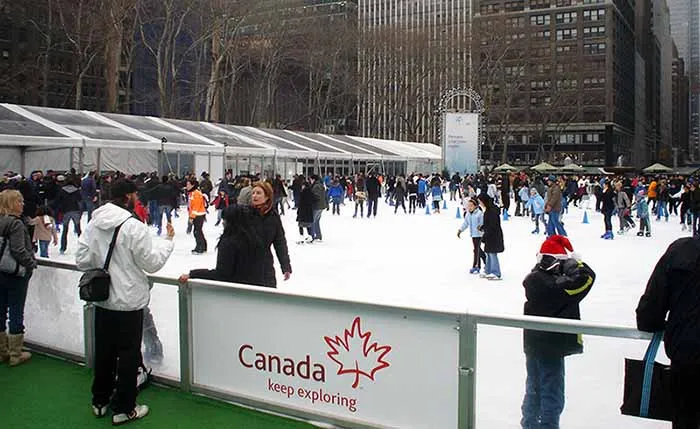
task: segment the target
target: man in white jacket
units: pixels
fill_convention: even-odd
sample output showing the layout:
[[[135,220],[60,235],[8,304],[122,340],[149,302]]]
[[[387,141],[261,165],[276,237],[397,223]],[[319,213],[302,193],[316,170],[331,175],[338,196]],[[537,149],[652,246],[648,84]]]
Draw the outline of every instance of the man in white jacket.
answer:
[[[148,413],[148,406],[136,404],[137,388],[137,371],[140,361],[140,348],[142,340],[143,310],[148,304],[150,299],[149,283],[145,272],[154,273],[163,267],[173,250],[174,231],[171,224],[167,224],[167,241],[152,238],[148,227],[133,216],[132,210],[137,199],[137,187],[132,181],[118,180],[112,186],[112,201],[95,210],[85,232],[81,235],[75,261],[80,270],[103,268],[114,231],[121,224],[108,270],[111,278],[109,299],[95,303],[95,373],[92,388],[93,413],[98,417],[105,416],[116,383],[116,392],[111,401],[113,411],[112,422],[116,425],[140,419]]]

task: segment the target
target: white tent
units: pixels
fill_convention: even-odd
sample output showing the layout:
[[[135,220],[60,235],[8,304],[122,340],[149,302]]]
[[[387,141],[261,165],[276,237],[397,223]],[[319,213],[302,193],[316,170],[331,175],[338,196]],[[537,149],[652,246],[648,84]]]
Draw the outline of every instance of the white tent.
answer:
[[[209,172],[214,180],[222,177],[225,169],[232,168],[237,173],[249,171],[269,173],[282,171],[288,174],[326,170],[351,172],[379,164],[391,174],[403,170],[428,172],[440,163],[440,148],[434,145],[290,131],[141,116],[6,104],[0,104],[0,169],[27,173],[34,169],[63,171],[72,168],[82,172],[88,170],[117,170],[129,173],[152,171],[176,171]]]

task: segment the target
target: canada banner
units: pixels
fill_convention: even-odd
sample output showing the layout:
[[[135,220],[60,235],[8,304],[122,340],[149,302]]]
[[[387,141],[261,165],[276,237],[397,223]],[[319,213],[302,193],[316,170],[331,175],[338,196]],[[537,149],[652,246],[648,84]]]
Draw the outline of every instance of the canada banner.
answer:
[[[372,332],[361,330],[361,318],[356,316],[350,328],[346,329],[342,335],[333,337],[325,336],[323,339],[330,349],[325,355],[337,366],[336,376],[350,376],[352,389],[357,389],[363,376],[374,383],[376,373],[391,366],[386,357],[391,350],[391,346],[385,345],[381,346],[376,342],[372,342]],[[239,362],[245,368],[325,383],[327,370],[324,364],[312,362],[309,355],[299,362],[290,357],[283,357],[254,350],[251,344],[242,344],[238,351]],[[296,395],[313,403],[318,402],[340,406],[353,413],[357,412],[357,401],[355,397],[324,392],[322,388],[310,390],[290,384],[274,383],[271,377],[267,379],[267,389],[289,398]]]
[[[195,384],[314,414],[330,416],[350,421],[392,427],[455,427],[458,390],[458,334],[455,329],[455,321],[448,318],[431,318],[385,313],[375,310],[356,312],[319,306],[302,306],[245,296],[230,300],[205,296],[213,292],[195,290],[193,296],[193,371]]]

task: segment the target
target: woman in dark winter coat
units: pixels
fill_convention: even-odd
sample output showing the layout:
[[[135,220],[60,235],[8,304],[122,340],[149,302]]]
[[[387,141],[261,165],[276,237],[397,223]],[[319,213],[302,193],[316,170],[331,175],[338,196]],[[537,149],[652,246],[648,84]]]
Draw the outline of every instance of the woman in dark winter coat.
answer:
[[[298,193],[298,200],[296,201],[297,213],[296,221],[298,222],[300,238],[300,242],[313,242],[313,204],[314,198],[311,186],[308,182],[304,181],[300,185],[300,190]],[[304,237],[304,228],[306,228],[308,235]]]
[[[257,182],[252,186],[251,201],[251,206],[257,210],[256,223],[257,232],[261,239],[265,250],[264,257],[261,261],[264,269],[264,286],[272,287],[276,287],[276,281],[273,257],[269,247],[273,245],[283,273],[285,282],[290,278],[292,271],[284,229],[279,215],[272,209],[273,201],[273,191],[271,185],[266,182]]]
[[[501,274],[500,266],[497,254],[504,252],[504,245],[503,234],[500,223],[499,210],[488,195],[483,193],[478,196],[478,200],[481,208],[484,212],[484,217],[482,229],[483,233],[484,252],[486,253],[486,261],[483,274],[482,272],[479,277],[484,277],[490,280],[501,280]]]
[[[264,267],[260,262],[265,259],[265,250],[261,239],[257,234],[255,227],[257,213],[252,209],[246,206],[238,206],[225,210],[224,221],[224,230],[219,240],[217,248],[217,261],[215,269],[195,269],[180,277],[180,281],[184,282],[191,278],[196,278],[235,283],[262,286],[266,286]]]
[[[608,239],[613,239],[614,237],[612,223],[612,215],[615,209],[615,194],[610,185],[609,181],[607,180],[604,182],[603,189],[601,198],[602,202],[602,211],[604,216],[605,234],[602,235],[601,238]]]

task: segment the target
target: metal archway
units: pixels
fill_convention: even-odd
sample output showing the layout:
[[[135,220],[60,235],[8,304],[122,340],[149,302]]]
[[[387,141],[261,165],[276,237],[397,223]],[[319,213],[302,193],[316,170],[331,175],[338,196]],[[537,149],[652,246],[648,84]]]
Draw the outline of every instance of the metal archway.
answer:
[[[445,151],[443,139],[443,130],[445,126],[445,114],[447,111],[447,107],[452,100],[458,97],[464,97],[468,98],[473,109],[463,110],[457,110],[461,113],[475,113],[479,114],[480,125],[478,132],[477,163],[477,170],[479,170],[481,165],[481,148],[485,141],[485,134],[484,132],[486,124],[484,115],[485,107],[483,99],[479,93],[472,88],[467,88],[455,87],[444,92],[440,100],[436,113],[440,118],[437,134],[438,140],[442,149],[442,168],[445,169]]]

